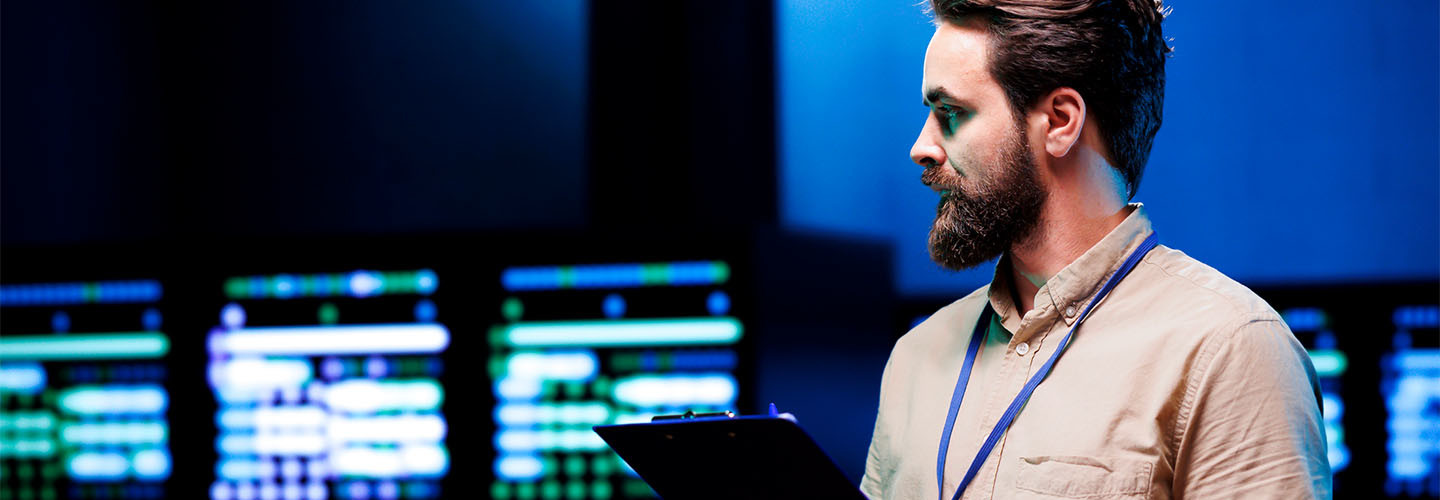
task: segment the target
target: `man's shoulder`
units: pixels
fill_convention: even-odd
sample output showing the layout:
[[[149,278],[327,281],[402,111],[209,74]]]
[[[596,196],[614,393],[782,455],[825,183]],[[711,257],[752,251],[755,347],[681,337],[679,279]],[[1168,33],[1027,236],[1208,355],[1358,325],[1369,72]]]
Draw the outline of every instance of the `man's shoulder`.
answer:
[[[1166,311],[1166,316],[1175,321],[1184,321],[1193,329],[1213,332],[1217,329],[1233,331],[1234,327],[1255,322],[1274,322],[1284,325],[1280,315],[1262,298],[1247,287],[1214,268],[1178,250],[1162,246],[1157,248],[1141,262],[1145,265],[1147,292],[1156,309]]]

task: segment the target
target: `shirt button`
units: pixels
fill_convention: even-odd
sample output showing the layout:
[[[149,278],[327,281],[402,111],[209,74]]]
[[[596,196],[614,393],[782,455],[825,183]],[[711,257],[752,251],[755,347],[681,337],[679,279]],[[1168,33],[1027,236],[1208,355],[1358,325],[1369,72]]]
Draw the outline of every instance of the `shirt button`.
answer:
[[[1021,343],[1016,346],[1015,350],[1018,355],[1023,356],[1028,353],[1029,349],[1029,345],[1026,343]]]
[[[1065,314],[1068,317],[1073,317],[1075,314],[1076,310],[1074,305],[1071,305],[1066,307]]]

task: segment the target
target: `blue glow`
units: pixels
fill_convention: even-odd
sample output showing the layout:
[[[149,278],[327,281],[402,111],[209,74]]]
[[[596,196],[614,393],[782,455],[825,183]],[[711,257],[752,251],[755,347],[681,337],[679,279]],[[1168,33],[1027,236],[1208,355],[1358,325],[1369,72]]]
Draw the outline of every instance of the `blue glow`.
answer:
[[[273,285],[272,283],[275,298],[286,299],[295,296],[299,288],[299,284],[294,276],[287,275],[278,275],[273,278]]]
[[[37,394],[44,389],[46,382],[46,372],[39,363],[29,362],[10,362],[0,365],[0,390],[30,395]]]
[[[554,266],[538,267],[519,267],[504,269],[501,278],[502,284],[508,291],[537,291],[567,288],[584,289],[604,288],[608,289],[653,286],[675,286],[721,284],[728,280],[728,265],[722,262],[703,261],[648,264],[611,264],[558,267]]]
[[[62,306],[92,303],[142,303],[158,301],[162,295],[161,286],[157,281],[141,280],[139,281],[112,281],[88,283],[63,283],[6,285],[0,286],[0,307],[29,306]]]
[[[1327,320],[1325,311],[1315,308],[1293,308],[1287,310],[1282,313],[1283,319],[1292,331],[1313,331],[1325,328]]]
[[[60,333],[64,333],[69,331],[71,326],[71,321],[69,315],[63,311],[57,311],[52,316],[51,324],[53,332]]]
[[[608,318],[620,318],[625,314],[626,308],[626,301],[618,294],[611,294],[606,296],[603,302],[603,309],[604,315]]]
[[[222,309],[221,318],[221,322],[226,328],[233,329],[240,329],[245,325],[246,319],[246,315],[243,307],[235,303],[229,303]]]
[[[1404,329],[1433,328],[1440,327],[1440,306],[1410,306],[1397,308],[1393,315],[1393,320],[1397,328]]]
[[[1389,456],[1386,490],[1393,496],[1404,492],[1411,496],[1440,495],[1440,464],[1435,464],[1435,457],[1440,455],[1440,441],[1433,438],[1440,434],[1440,415],[1434,410],[1440,407],[1440,348],[1412,348],[1409,332],[1401,331],[1394,335],[1394,352],[1385,356],[1382,365],[1381,391],[1386,403],[1388,440],[1386,446]],[[1401,308],[1396,311],[1396,323],[1409,325],[1426,324],[1428,313],[1419,308]]]
[[[416,304],[413,313],[416,321],[424,323],[434,322],[438,315],[438,309],[434,302],[429,299],[421,299]]]
[[[162,323],[162,315],[156,308],[147,308],[142,314],[142,325],[144,329],[153,331],[161,329]]]
[[[381,277],[375,273],[367,271],[355,271],[348,276],[347,281],[349,293],[355,297],[361,298],[369,296],[377,292],[382,287],[383,281]]]
[[[736,353],[731,350],[700,350],[696,351],[676,351],[669,354],[671,366],[674,370],[685,371],[718,370],[728,371],[734,369],[738,362]],[[654,353],[648,353],[647,358],[654,359]],[[659,367],[657,363],[651,366]],[[644,363],[646,358],[641,358]]]
[[[707,310],[711,315],[720,316],[729,314],[731,306],[731,301],[729,296],[723,291],[718,290],[711,293],[707,298]]]
[[[419,294],[426,295],[433,293],[438,286],[438,278],[435,272],[429,269],[422,269],[416,272],[416,289]]]

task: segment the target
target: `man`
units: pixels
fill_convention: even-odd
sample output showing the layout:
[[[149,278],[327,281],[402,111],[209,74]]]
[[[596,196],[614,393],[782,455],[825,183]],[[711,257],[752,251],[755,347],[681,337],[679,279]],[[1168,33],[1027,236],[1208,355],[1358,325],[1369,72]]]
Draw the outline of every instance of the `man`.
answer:
[[[1001,255],[991,284],[939,310],[897,342],[884,372],[879,410],[861,489],[871,498],[1329,498],[1330,482],[1316,377],[1307,355],[1277,313],[1248,289],[1179,251],[1153,245],[1151,225],[1141,204],[1127,204],[1138,186],[1161,115],[1167,45],[1161,34],[1162,9],[1152,0],[932,0],[937,27],[925,56],[922,94],[930,113],[910,154],[924,169],[921,179],[941,196],[930,238],[931,257],[944,267],[963,270]]]

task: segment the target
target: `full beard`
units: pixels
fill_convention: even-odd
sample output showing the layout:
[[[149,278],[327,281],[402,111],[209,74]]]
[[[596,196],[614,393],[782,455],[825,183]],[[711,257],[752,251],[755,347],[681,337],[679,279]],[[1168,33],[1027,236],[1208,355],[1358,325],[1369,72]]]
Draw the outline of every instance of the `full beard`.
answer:
[[[971,170],[996,172],[982,178],[971,192],[953,189],[941,199],[929,238],[929,250],[932,260],[944,268],[957,271],[971,268],[997,257],[1016,243],[1027,239],[1038,225],[1043,207],[1048,194],[1038,180],[1034,161],[1028,151],[1025,131],[1019,127],[1002,150],[999,168]],[[933,168],[951,168],[948,164]]]

